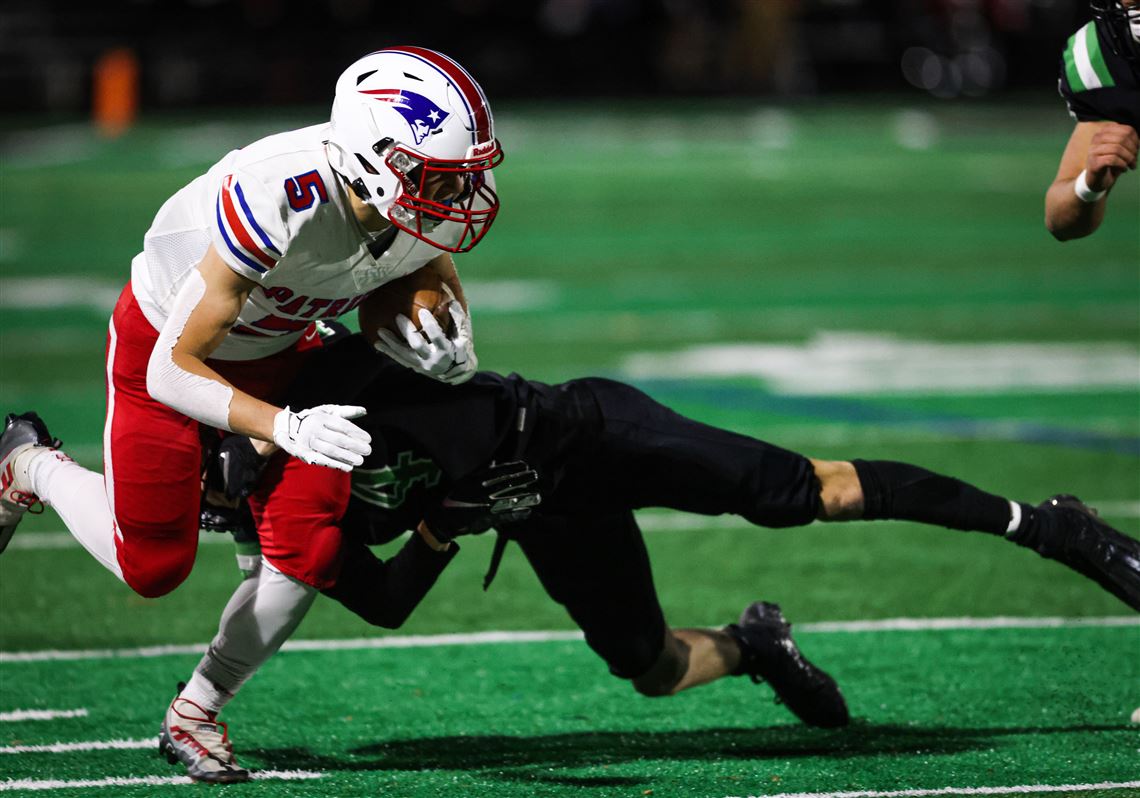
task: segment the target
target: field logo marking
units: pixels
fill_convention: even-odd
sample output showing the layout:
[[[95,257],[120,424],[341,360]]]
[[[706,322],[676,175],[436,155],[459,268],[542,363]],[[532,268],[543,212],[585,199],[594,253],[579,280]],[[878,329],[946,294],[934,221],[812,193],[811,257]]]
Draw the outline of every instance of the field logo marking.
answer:
[[[1106,388],[1135,388],[1140,382],[1136,347],[1125,343],[1039,343],[1005,342],[953,343],[901,339],[890,335],[859,332],[824,332],[803,343],[779,344],[744,343],[694,346],[677,351],[633,353],[622,362],[623,375],[636,379],[709,377],[713,378],[752,377],[762,380],[769,390],[782,395],[933,395],[1030,390],[1086,392]]]

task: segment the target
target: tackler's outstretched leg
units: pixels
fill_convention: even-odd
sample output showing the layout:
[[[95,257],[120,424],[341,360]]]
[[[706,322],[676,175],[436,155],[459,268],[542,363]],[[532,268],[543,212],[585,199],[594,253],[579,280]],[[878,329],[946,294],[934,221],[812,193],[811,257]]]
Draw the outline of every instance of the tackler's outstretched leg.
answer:
[[[960,530],[984,532],[1004,538],[1065,565],[1094,581],[1132,608],[1140,611],[1140,542],[1123,534],[1102,521],[1095,511],[1071,495],[1057,495],[1035,506],[993,495],[963,481],[902,462],[856,460],[845,462],[812,460],[821,488],[821,520],[878,519],[908,520]]]
[[[588,645],[607,663],[612,674],[628,680],[637,691],[649,697],[669,696],[731,675],[751,677],[754,682],[767,681],[780,701],[806,724],[823,727],[846,726],[849,714],[841,692],[832,677],[806,659],[791,637],[791,628],[775,603],[755,602],[746,609],[738,621],[721,629],[684,628],[672,629],[667,625],[654,586],[648,555],[632,512],[607,515],[543,516],[519,524],[513,534],[549,595],[563,606],[583,631]]]
[[[567,496],[589,496],[598,508],[659,506],[707,514],[733,513],[764,527],[795,527],[816,521],[899,519],[1001,537],[1062,563],[1093,580],[1134,609],[1140,610],[1140,542],[1113,529],[1077,499],[1061,495],[1035,506],[992,494],[961,480],[906,463],[868,460],[834,461],[815,460],[759,440],[693,421],[663,406],[632,386],[604,379],[589,379],[567,384],[592,396],[598,412],[581,457],[589,460],[588,468],[568,469],[561,489]]]

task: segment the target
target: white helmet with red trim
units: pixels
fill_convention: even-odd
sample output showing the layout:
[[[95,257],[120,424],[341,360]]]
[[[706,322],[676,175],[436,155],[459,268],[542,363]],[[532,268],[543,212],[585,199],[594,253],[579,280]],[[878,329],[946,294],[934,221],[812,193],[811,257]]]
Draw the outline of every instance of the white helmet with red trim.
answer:
[[[443,54],[421,47],[393,47],[365,55],[342,73],[337,83],[326,150],[332,168],[346,178],[354,193],[399,228],[445,251],[462,252],[471,249],[486,233],[498,212],[499,202],[490,179],[490,170],[501,162],[504,153],[494,135],[492,114],[482,89],[460,65]],[[440,192],[440,185],[454,186],[454,190]]]

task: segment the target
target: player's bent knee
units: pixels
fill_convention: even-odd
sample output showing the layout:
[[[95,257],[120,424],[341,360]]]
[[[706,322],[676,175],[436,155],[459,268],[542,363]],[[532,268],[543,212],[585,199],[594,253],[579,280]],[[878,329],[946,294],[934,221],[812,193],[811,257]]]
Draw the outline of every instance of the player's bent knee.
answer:
[[[673,695],[679,680],[658,679],[643,677],[638,677],[631,681],[636,691],[640,694],[647,697],[665,697]]]
[[[854,465],[846,461],[825,461],[812,459],[811,463],[815,472],[819,488],[820,498],[819,519],[827,521],[852,520],[862,517],[864,506],[864,498],[862,488]]]
[[[404,624],[410,612],[403,612],[392,609],[382,602],[373,604],[352,607],[356,614],[372,626],[393,630],[398,629]]]
[[[128,539],[120,544],[119,559],[124,582],[142,597],[157,598],[174,590],[189,576],[194,564],[197,546],[196,527],[192,535],[173,535]]]
[[[675,694],[679,685],[688,669],[689,661],[689,650],[687,645],[675,637],[670,631],[665,634],[665,644],[660,654],[649,670],[630,680],[638,693],[648,697],[663,697]]]
[[[171,592],[181,584],[189,575],[193,566],[193,556],[188,562],[182,563],[177,562],[160,569],[152,569],[142,572],[131,572],[124,569],[123,576],[124,580],[136,593],[145,598],[158,598]]]

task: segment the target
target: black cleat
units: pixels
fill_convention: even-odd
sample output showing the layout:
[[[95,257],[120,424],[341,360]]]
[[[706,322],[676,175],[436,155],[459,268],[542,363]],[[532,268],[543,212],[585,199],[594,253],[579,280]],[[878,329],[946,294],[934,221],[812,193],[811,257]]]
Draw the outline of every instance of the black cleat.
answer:
[[[1010,539],[1037,552],[1040,556],[1058,561],[1096,582],[1135,610],[1140,611],[1140,541],[1120,533],[1099,518],[1095,509],[1089,507],[1072,495],[1062,494],[1054,496],[1038,505],[1017,531],[1008,535]]]
[[[724,630],[740,645],[741,662],[734,675],[749,675],[754,682],[768,681],[780,701],[807,725],[825,728],[836,728],[848,725],[849,715],[844,698],[834,679],[807,660],[798,649],[790,634],[791,625],[784,618],[777,604],[765,602],[755,602],[745,609],[738,623],[727,625]]]

